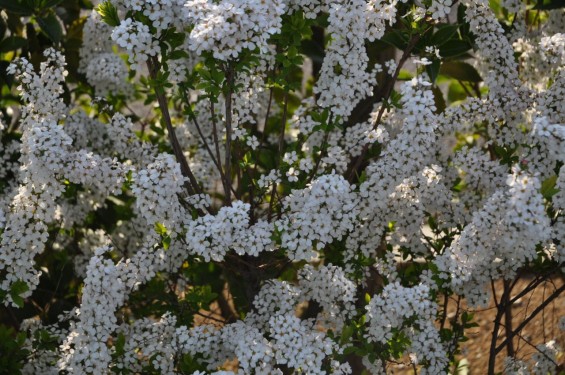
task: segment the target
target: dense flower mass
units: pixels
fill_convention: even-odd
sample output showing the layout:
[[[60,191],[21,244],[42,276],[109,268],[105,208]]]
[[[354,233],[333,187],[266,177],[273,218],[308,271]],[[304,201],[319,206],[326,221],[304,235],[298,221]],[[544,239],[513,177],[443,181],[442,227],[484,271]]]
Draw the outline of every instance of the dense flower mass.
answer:
[[[495,315],[484,373],[555,374],[563,357],[565,317],[552,317],[555,338],[526,341],[522,331],[565,295],[565,206],[565,12],[558,1],[548,0],[535,5],[517,0],[427,0],[105,0],[88,9],[88,2],[71,1],[19,2],[0,11],[0,93],[0,298],[4,305],[0,317],[9,316],[19,333],[0,325],[0,337],[17,337],[0,348],[13,373],[44,374],[386,374],[408,365],[415,373],[435,375],[456,373],[476,307],[491,305]],[[523,297],[544,285],[542,303],[515,314]]]
[[[261,53],[269,52],[268,40],[269,36],[280,32],[281,24],[281,17],[284,13],[285,5],[283,1],[263,1],[259,0],[241,1],[235,1],[223,0],[218,2],[209,0],[192,0],[185,3],[187,21],[195,26],[189,34],[189,48],[199,54],[206,52],[212,52],[214,57],[221,60],[236,59],[242,50],[252,50],[258,49]]]

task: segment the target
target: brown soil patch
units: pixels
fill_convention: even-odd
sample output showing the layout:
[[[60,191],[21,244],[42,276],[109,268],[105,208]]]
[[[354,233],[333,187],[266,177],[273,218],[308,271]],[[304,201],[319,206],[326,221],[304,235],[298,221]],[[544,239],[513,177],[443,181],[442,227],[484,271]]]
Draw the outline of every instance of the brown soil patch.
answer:
[[[555,299],[540,313],[526,325],[519,336],[515,336],[513,342],[517,359],[528,361],[533,353],[537,352],[535,346],[555,340],[561,348],[565,350],[565,332],[559,330],[558,325],[560,318],[565,316],[565,293],[561,293],[559,297]],[[462,358],[466,358],[469,364],[468,375],[474,375],[487,374],[490,343],[492,337],[494,326],[493,322],[496,315],[496,308],[493,301],[488,309],[476,311],[475,322],[480,326],[469,330],[467,335],[470,340],[463,345]],[[552,292],[564,284],[563,278],[556,278],[543,283],[517,301],[512,307],[513,326],[518,327],[537,307],[541,305]],[[532,280],[531,276],[520,279],[513,289],[511,297],[515,296],[526,287]],[[507,355],[506,350],[502,350],[497,357],[496,372],[502,372],[504,359]],[[504,327],[500,327],[497,345],[503,342],[506,338],[506,333]],[[502,293],[503,287],[501,281],[494,284],[499,297]],[[562,354],[558,361],[562,368],[565,363],[565,356]]]
[[[559,370],[560,375],[565,374],[565,332],[559,330],[558,324],[561,317],[565,317],[565,293],[561,293],[559,297],[555,299],[540,313],[525,326],[520,335],[515,336],[513,343],[517,359],[529,362],[531,355],[537,352],[535,346],[555,340],[561,348],[561,354],[558,358]],[[497,310],[493,300],[488,308],[480,310],[474,310],[462,307],[469,312],[474,312],[474,322],[478,324],[478,327],[466,330],[468,341],[463,344],[459,359],[467,361],[467,367],[458,372],[462,375],[484,375],[488,373],[489,352],[494,328],[494,321]],[[542,283],[515,302],[512,309],[513,323],[514,328],[518,327],[536,308],[542,304],[553,291],[562,286],[565,282],[562,278],[555,278]],[[534,277],[523,276],[512,289],[511,298],[517,295],[528,286]],[[502,373],[507,350],[503,349],[496,357],[495,373]],[[407,366],[399,366],[390,369],[390,374],[406,375],[414,374],[414,370]],[[497,345],[501,344],[506,338],[506,330],[501,325],[498,335]],[[498,281],[493,284],[499,299],[502,294],[503,288],[503,281]],[[449,313],[448,317],[453,317],[455,309],[456,301],[450,301]]]

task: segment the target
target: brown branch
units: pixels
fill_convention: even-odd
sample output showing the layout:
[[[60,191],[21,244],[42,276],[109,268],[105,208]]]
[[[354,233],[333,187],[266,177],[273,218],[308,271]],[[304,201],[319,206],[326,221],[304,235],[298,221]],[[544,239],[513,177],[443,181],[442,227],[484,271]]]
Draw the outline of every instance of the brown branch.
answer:
[[[508,340],[512,340],[514,336],[515,336],[533,319],[541,312],[555,299],[559,297],[561,293],[565,291],[565,284],[557,289],[525,319],[517,326],[515,330],[512,331],[500,345],[496,347],[495,352],[497,354],[505,347]]]
[[[505,308],[502,302],[509,300],[509,289],[504,289],[503,293],[497,306],[497,312],[494,321],[494,327],[492,332],[488,363],[488,375],[494,375],[495,366],[496,362],[496,356],[498,352],[496,350],[496,344],[499,336],[499,332],[501,324],[501,321],[504,316],[505,312]],[[492,284],[494,289],[494,282],[493,284]]]
[[[173,149],[173,152],[177,161],[180,165],[183,176],[188,177],[189,182],[184,184],[189,194],[201,193],[200,187],[194,175],[191,170],[175,133],[172,123],[165,94],[163,89],[159,87],[155,87],[155,93],[167,130],[170,142]],[[156,80],[159,68],[157,57],[150,57],[147,63],[151,79]]]
[[[500,302],[503,304],[504,312],[504,322],[505,320],[504,328],[507,337],[512,331],[513,322],[512,311],[512,305],[513,304],[509,303],[510,299],[510,294],[512,290],[513,282],[511,285],[510,281],[503,280],[504,289],[506,298]],[[515,357],[515,351],[513,343],[513,340],[508,340],[507,345],[507,353],[509,357]]]

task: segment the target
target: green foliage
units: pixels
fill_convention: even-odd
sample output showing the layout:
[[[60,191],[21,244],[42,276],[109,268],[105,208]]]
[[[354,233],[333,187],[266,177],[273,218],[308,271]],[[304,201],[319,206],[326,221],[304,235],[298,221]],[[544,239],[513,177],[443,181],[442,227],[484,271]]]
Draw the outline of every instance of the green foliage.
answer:
[[[24,299],[20,296],[29,290],[29,288],[26,282],[19,280],[18,280],[11,285],[10,292],[10,296],[14,302],[18,307],[23,307],[24,303]]]
[[[26,338],[26,334],[23,332],[17,332],[14,328],[1,324],[0,325],[0,371],[5,374],[12,374],[14,375],[21,374],[21,370],[29,353],[28,349],[24,349],[24,345]]]
[[[540,191],[542,195],[545,199],[550,201],[553,196],[557,194],[560,190],[556,188],[557,176],[558,175],[554,175],[549,177],[543,181],[541,187],[541,191]]]
[[[482,82],[482,79],[480,75],[476,70],[476,69],[469,64],[461,61],[448,61],[443,63],[442,64],[439,73],[448,77],[455,79],[459,81],[464,81],[476,83]]]
[[[538,0],[537,4],[535,5],[533,9],[540,10],[549,10],[563,8],[565,7],[565,0]]]
[[[96,10],[100,15],[102,20],[109,25],[114,27],[120,25],[120,19],[118,15],[118,12],[116,8],[110,0],[106,0],[98,5]]]
[[[41,29],[49,38],[52,42],[56,44],[60,42],[63,36],[63,31],[59,20],[57,16],[51,11],[44,16],[38,16],[37,21]]]

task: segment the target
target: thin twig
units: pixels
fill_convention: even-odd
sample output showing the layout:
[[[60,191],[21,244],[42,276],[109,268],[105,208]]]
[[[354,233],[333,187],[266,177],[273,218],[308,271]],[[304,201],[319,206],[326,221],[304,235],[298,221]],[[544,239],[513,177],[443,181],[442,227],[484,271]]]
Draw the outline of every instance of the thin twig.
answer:
[[[278,146],[278,153],[277,168],[279,168],[281,164],[282,158],[282,153],[284,145],[284,138],[286,125],[289,93],[286,89],[284,98],[282,118],[281,123],[281,127],[279,135]],[[274,205],[274,200],[276,192],[276,188],[277,184],[273,182],[273,187],[272,187],[269,205],[269,209],[268,216],[269,220],[271,219]]]
[[[227,193],[225,197],[225,202],[226,206],[231,206],[231,184],[232,186],[231,177],[231,148],[232,126],[232,94],[234,79],[234,73],[232,68],[228,66],[226,69],[226,79],[227,89],[225,93],[225,107],[226,129],[225,158],[225,164],[224,166],[226,182],[228,186]]]

